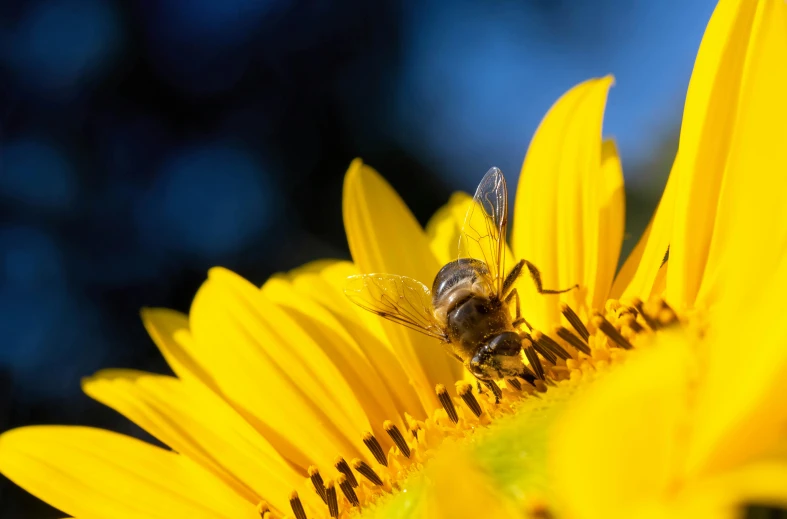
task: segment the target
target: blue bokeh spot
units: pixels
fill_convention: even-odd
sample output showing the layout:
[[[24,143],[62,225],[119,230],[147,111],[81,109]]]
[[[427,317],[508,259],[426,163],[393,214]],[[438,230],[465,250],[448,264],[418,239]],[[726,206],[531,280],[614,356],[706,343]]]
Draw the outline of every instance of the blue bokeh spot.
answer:
[[[173,250],[179,250],[206,258],[217,258],[237,251],[266,229],[274,212],[271,187],[257,157],[243,150],[218,145],[187,149],[172,157],[163,165],[158,179],[138,211],[138,219],[144,239]]]
[[[104,0],[51,0],[39,4],[28,11],[6,41],[5,56],[19,74],[35,87],[44,90],[70,90],[88,78],[107,62],[118,46],[120,30],[117,14]]]
[[[59,150],[42,141],[27,139],[10,142],[0,149],[0,196],[34,208],[59,209],[67,209],[74,199],[77,192],[77,180],[71,165]]]

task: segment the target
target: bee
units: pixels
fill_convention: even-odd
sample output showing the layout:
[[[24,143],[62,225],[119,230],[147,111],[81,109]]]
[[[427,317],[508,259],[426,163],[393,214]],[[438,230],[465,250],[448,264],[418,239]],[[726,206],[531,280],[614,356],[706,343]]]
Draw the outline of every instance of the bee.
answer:
[[[463,363],[466,369],[480,381],[489,386],[495,380],[518,377],[532,383],[536,377],[543,379],[543,369],[532,345],[524,349],[532,370],[524,364],[521,354],[524,340],[529,334],[521,326],[533,329],[521,314],[519,295],[514,285],[526,268],[540,294],[557,294],[570,291],[578,286],[560,290],[543,289],[539,269],[523,258],[506,273],[505,268],[506,237],[508,217],[508,196],[505,178],[499,169],[493,167],[484,176],[477,189],[460,233],[457,259],[443,266],[436,275],[431,290],[419,281],[405,276],[375,273],[349,276],[344,293],[359,306],[384,318],[416,330],[439,340],[451,356]]]

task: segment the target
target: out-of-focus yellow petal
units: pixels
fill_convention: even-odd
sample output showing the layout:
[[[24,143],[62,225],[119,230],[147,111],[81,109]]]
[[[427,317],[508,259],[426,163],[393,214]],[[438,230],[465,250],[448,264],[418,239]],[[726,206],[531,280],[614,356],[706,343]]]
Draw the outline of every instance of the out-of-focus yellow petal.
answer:
[[[738,519],[743,517],[743,506],[754,504],[776,506],[783,508],[787,507],[787,464],[783,461],[761,461],[722,473],[715,477],[705,478],[688,487],[676,498],[666,502],[661,510],[663,519],[710,517],[722,519]]]
[[[750,73],[752,69],[776,78],[784,74],[784,54],[780,60],[767,63],[747,63],[747,56],[751,56],[751,43],[757,40],[759,30],[754,28],[757,11],[761,12],[759,19],[774,18],[769,24],[774,31],[781,31],[774,37],[783,39],[784,20],[776,11],[785,6],[778,0],[722,0],[718,4],[707,27],[698,53],[687,94],[679,145],[680,157],[675,205],[675,225],[671,242],[669,275],[667,279],[667,296],[672,305],[682,309],[693,306],[705,272],[711,243],[718,224],[717,218],[729,209],[719,204],[719,194],[728,172],[728,153],[733,151],[740,118],[754,122],[749,112],[757,103],[756,99],[742,102],[741,89],[752,89]],[[760,168],[770,160],[745,164],[747,182],[758,183],[757,178],[770,180],[781,173],[770,167],[765,172]],[[777,130],[775,126],[784,126],[779,109],[776,105],[769,125],[762,126],[758,135],[765,137],[772,131],[781,132],[781,139],[767,141],[783,147],[784,130]],[[770,99],[783,96],[783,85],[760,86],[766,89],[756,95],[771,94],[761,101],[770,108]],[[764,122],[761,116],[755,116],[757,125]],[[764,72],[768,67],[776,67],[776,72]],[[754,56],[756,62],[763,56]]]
[[[596,283],[596,272],[588,272],[591,258],[597,256],[601,196],[598,192],[608,186],[601,165],[601,131],[608,90],[613,82],[611,76],[584,82],[571,89],[552,106],[533,137],[523,165],[516,196],[512,245],[515,256],[531,261],[540,269],[545,289],[563,289],[579,283],[581,288],[558,297],[581,313],[587,313],[586,299],[593,298],[594,294],[588,294],[589,283]],[[537,327],[549,329],[559,322],[559,307],[554,296],[538,295],[530,283],[521,283],[524,308],[535,313],[532,320]]]
[[[193,339],[189,330],[188,316],[172,310],[160,308],[144,308],[141,313],[143,323],[150,336],[169,365],[178,377],[184,380],[198,380],[215,391],[219,392],[218,387],[206,370],[190,355],[189,344]]]
[[[553,432],[550,448],[550,466],[555,495],[559,497],[567,516],[579,518],[610,517],[640,517],[629,512],[650,501],[658,501],[671,487],[682,453],[684,427],[687,416],[689,360],[688,348],[680,336],[676,335],[662,342],[655,348],[632,355],[625,363],[588,388],[584,394],[577,395]]]
[[[787,160],[784,151],[787,136],[787,66],[787,3],[777,0],[764,0],[759,2],[721,1],[718,11],[737,9],[742,12],[729,27],[723,25],[724,20],[717,21],[715,13],[704,40],[717,38],[716,44],[731,49],[715,63],[718,87],[726,96],[708,102],[706,110],[715,113],[714,118],[725,116],[730,125],[722,136],[716,128],[704,128],[701,138],[712,146],[720,139],[727,143],[729,151],[725,163],[714,157],[714,163],[696,165],[702,169],[718,162],[725,169],[720,191],[715,225],[704,276],[697,303],[708,308],[722,297],[741,299],[748,298],[766,284],[771,273],[783,263],[787,247],[787,206],[784,193],[787,189]],[[739,81],[727,80],[726,75],[733,71],[740,75]],[[698,59],[708,60],[702,49]],[[755,9],[753,18],[749,11]],[[699,163],[706,157],[698,157]]]
[[[212,472],[252,504],[264,499],[282,511],[288,510],[287,495],[304,480],[275,450],[271,445],[225,402],[206,388],[195,383],[187,383],[172,377],[156,375],[130,370],[105,370],[83,381],[83,389],[89,396],[121,413],[177,452],[187,456]],[[312,499],[314,505],[318,505],[317,500]]]
[[[329,311],[307,296],[300,293],[289,282],[282,278],[271,278],[262,287],[262,294],[283,308],[322,349],[348,381],[361,405],[376,435],[383,438],[387,435],[382,425],[385,420],[403,419],[380,375],[366,358],[363,351],[349,333]]]
[[[609,296],[612,299],[620,299],[624,291],[631,282],[640,264],[649,236],[652,223],[652,218],[648,225],[620,269],[615,277]]]
[[[190,311],[190,327],[194,336],[192,355],[209,371],[225,396],[243,408],[255,420],[254,424],[285,457],[303,469],[314,463],[326,470],[330,469],[337,454],[365,458],[369,455],[361,440],[361,435],[371,427],[345,380],[328,357],[298,325],[279,308],[264,297],[257,288],[238,276],[223,269],[214,268],[196,295]],[[321,435],[313,434],[314,423],[321,425]],[[231,345],[231,356],[225,349]]]
[[[400,411],[406,410],[412,414],[425,413],[424,409],[414,387],[409,384],[409,378],[404,368],[395,354],[382,325],[382,319],[350,302],[343,292],[347,277],[359,273],[353,263],[341,261],[308,269],[298,269],[291,277],[294,288],[318,302],[332,313],[356,342],[381,378]]]
[[[462,192],[457,192],[452,195],[447,204],[436,211],[427,224],[426,229],[432,251],[442,266],[458,258],[458,250],[459,238],[466,212],[472,200],[471,196]]]
[[[449,519],[486,517],[500,519],[523,517],[522,512],[516,505],[503,497],[488,476],[467,453],[455,447],[448,446],[430,465],[425,475],[424,502],[419,517],[426,519]]]
[[[380,272],[409,276],[429,286],[441,266],[431,251],[427,236],[401,199],[376,171],[356,159],[349,168],[345,178],[343,200],[343,211],[345,228],[352,257],[359,270],[364,273]],[[399,325],[386,322],[383,326],[397,355],[401,360],[426,410],[440,406],[433,389],[437,383],[449,386],[462,377],[463,368],[460,363],[448,356],[437,340]]]
[[[186,457],[113,432],[84,427],[50,426],[35,426],[12,430],[0,435],[0,472],[28,491],[66,513],[85,519],[137,519],[141,517],[164,519],[183,517],[206,519],[252,519],[255,515],[255,506],[247,502],[212,474]]]
[[[601,159],[601,174],[597,181],[600,185],[596,191],[597,197],[598,221],[597,225],[588,229],[589,241],[593,240],[593,235],[595,231],[596,254],[588,253],[585,257],[585,271],[588,277],[588,292],[591,308],[602,309],[608,296],[619,260],[625,226],[625,197],[623,173],[615,141],[608,140],[603,143]]]
[[[677,176],[677,171],[678,158],[676,157],[663,194],[658,206],[645,233],[632,254],[632,257],[628,260],[619,274],[620,281],[616,280],[613,289],[613,295],[619,293],[621,299],[630,299],[638,298],[644,301],[658,292],[654,291],[654,286],[665,257],[669,248],[673,230],[676,192],[678,183]],[[636,250],[641,247],[642,251],[635,271],[629,282],[625,283],[624,271],[628,273],[630,268],[635,266],[629,263],[634,257]]]
[[[688,456],[688,471],[692,474],[717,471],[755,458],[775,448],[784,437],[784,432],[787,428],[787,408],[784,404],[784,396],[787,392],[787,329],[779,324],[783,319],[784,288],[787,284],[787,265],[783,265],[760,289],[761,295],[755,300],[725,301],[718,306],[713,314],[706,342],[708,346],[704,354],[707,367],[703,385],[698,390],[696,415],[697,427]]]

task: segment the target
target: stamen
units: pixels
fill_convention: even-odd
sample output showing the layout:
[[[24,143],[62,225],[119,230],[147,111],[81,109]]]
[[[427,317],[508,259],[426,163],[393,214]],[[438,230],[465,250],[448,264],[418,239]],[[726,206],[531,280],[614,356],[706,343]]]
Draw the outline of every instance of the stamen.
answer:
[[[654,331],[660,329],[660,324],[651,317],[648,313],[644,311],[643,306],[643,302],[638,298],[633,301],[633,305],[639,313],[643,318],[647,325]]]
[[[631,314],[625,314],[620,317],[619,321],[621,325],[626,326],[636,333],[643,332],[644,328],[641,324],[636,321],[636,317]]]
[[[293,491],[290,496],[290,504],[296,519],[307,519],[305,511],[298,495],[297,491]]]
[[[560,345],[550,337],[538,331],[534,331],[532,336],[535,341],[545,347],[555,356],[559,357],[563,360],[567,360],[571,358],[571,355]]]
[[[564,316],[574,329],[585,342],[588,342],[590,334],[585,326],[577,314],[565,303],[561,303],[561,311]]]
[[[260,501],[257,507],[257,511],[262,518],[264,518],[265,514],[269,514],[270,513],[270,509],[269,504],[265,501]]]
[[[335,518],[339,517],[338,501],[334,480],[328,480],[325,485],[326,487],[326,495],[329,512],[330,517]]]
[[[599,314],[597,314],[593,319],[594,325],[602,331],[608,338],[619,346],[625,349],[632,349],[633,347],[631,343],[625,338],[619,332],[612,324]]]
[[[390,421],[386,420],[383,425],[385,430],[405,457],[410,458],[410,449],[405,440],[403,436],[397,426]]]
[[[314,487],[316,492],[321,498],[326,503],[326,496],[325,491],[324,482],[321,476],[317,467],[312,464],[308,469],[308,474]]]
[[[382,480],[367,463],[362,460],[356,458],[352,460],[352,464],[353,468],[357,471],[373,484],[377,486],[383,486],[383,482]]]
[[[482,409],[478,401],[472,393],[472,385],[466,382],[457,382],[457,391],[459,395],[477,418],[482,414]]]
[[[384,466],[388,467],[388,462],[383,450],[379,442],[376,438],[371,432],[367,432],[363,437],[363,441],[372,454],[375,458],[377,462]]]
[[[573,347],[579,351],[587,355],[591,355],[591,351],[588,345],[575,335],[571,331],[564,327],[561,326],[556,328],[555,333],[562,339],[569,343]]]
[[[349,484],[353,487],[357,487],[358,483],[352,471],[347,463],[341,456],[337,456],[334,463],[335,468],[342,474],[346,477]]]
[[[543,367],[539,358],[533,346],[533,343],[528,339],[523,339],[523,349],[533,371],[534,371],[536,378],[543,381],[545,377]]]
[[[438,384],[435,389],[438,398],[449,418],[454,424],[458,423],[458,416],[455,408],[453,402],[448,394],[447,390],[443,384]]]
[[[533,385],[533,381],[537,378],[534,372],[527,366],[523,366],[523,372],[518,376],[526,381],[528,384]]]
[[[416,424],[413,424],[410,429],[410,431],[414,437],[414,438],[418,439],[418,432],[420,428],[421,427]]]
[[[523,390],[522,389],[521,383],[516,379],[510,378],[505,380],[507,381],[506,382],[513,387],[518,391],[519,391]]]
[[[677,315],[675,311],[667,304],[665,300],[659,298],[659,301],[661,308],[657,314],[657,318],[659,322],[662,326],[668,326],[677,320]]]
[[[556,365],[557,358],[548,350],[544,346],[538,342],[533,342],[533,348],[542,356],[544,360],[552,365]]]
[[[492,392],[495,397],[495,403],[499,403],[499,402],[503,395],[503,393],[501,389],[495,382],[491,381],[486,381],[485,384]]]
[[[354,507],[360,505],[359,500],[352,486],[349,482],[344,474],[341,474],[337,479],[340,488],[345,496],[348,500]]]

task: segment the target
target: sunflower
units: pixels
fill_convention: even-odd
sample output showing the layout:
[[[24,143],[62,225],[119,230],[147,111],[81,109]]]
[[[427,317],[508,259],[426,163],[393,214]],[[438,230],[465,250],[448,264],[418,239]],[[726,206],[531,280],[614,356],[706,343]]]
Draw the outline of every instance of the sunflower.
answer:
[[[167,450],[116,433],[83,427],[41,426],[19,428],[0,435],[0,471],[27,490],[74,517],[297,517],[549,517],[594,517],[616,513],[723,512],[744,499],[781,498],[784,492],[746,492],[747,477],[783,476],[777,462],[785,413],[773,411],[783,375],[780,334],[771,332],[784,275],[778,275],[786,243],[785,208],[775,181],[784,166],[787,76],[787,6],[781,0],[721,0],[706,31],[689,88],[678,156],[654,219],[613,282],[623,234],[624,208],[621,166],[613,142],[601,140],[603,115],[611,77],[591,80],[572,88],[549,110],[533,138],[522,169],[514,209],[510,258],[526,258],[539,267],[546,287],[581,286],[567,294],[545,296],[521,281],[522,310],[534,327],[529,339],[539,354],[527,357],[532,370],[544,372],[532,385],[511,379],[482,391],[473,388],[460,365],[432,340],[355,307],[342,294],[347,277],[360,272],[394,272],[430,284],[439,268],[453,257],[470,197],[457,193],[423,230],[395,192],[374,170],[356,159],[344,179],[344,221],[353,262],[320,261],[270,279],[260,288],[224,269],[214,268],[196,295],[188,316],[164,309],[143,310],[143,322],[176,376],[121,370],[105,370],[83,381],[85,393],[128,417],[171,449]],[[753,308],[748,322],[741,307]]]

